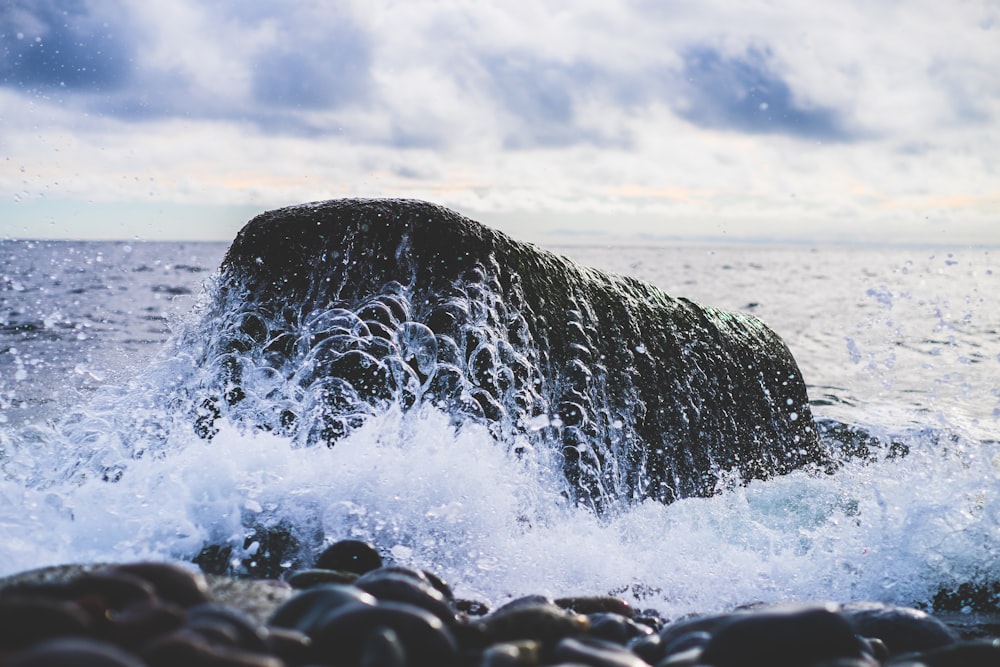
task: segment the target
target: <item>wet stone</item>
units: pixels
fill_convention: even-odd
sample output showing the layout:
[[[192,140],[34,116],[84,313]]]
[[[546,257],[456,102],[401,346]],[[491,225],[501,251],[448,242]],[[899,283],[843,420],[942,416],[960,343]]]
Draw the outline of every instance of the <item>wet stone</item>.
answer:
[[[145,647],[141,655],[148,667],[176,667],[180,665],[216,665],[228,667],[283,667],[283,662],[275,656],[244,650],[236,647],[217,644],[194,630],[182,629],[171,634],[163,636]]]
[[[176,605],[159,601],[152,601],[145,603],[132,605],[122,610],[110,612],[105,615],[106,622],[100,630],[100,635],[128,649],[137,650],[157,636],[171,632],[182,626],[186,619],[184,610]]]
[[[138,657],[110,643],[82,637],[54,639],[40,643],[25,651],[5,663],[5,667],[147,667],[147,663]]]
[[[662,655],[667,656],[677,653],[688,651],[693,648],[703,649],[709,642],[712,636],[709,632],[694,630],[678,636],[668,643],[662,645]]]
[[[6,590],[0,598],[0,652],[20,650],[42,640],[62,636],[86,635],[93,624],[87,614],[79,607],[66,601],[32,596],[28,586],[22,592]]]
[[[469,313],[465,306],[454,302],[452,302],[435,307],[425,320],[428,327],[437,334],[455,336],[460,332],[461,328],[468,320]]]
[[[687,650],[669,654],[661,660],[655,663],[656,667],[704,667],[705,664],[701,660],[702,649],[698,646]]]
[[[560,640],[553,651],[553,658],[564,663],[577,662],[595,667],[647,667],[648,663],[618,644],[588,637],[586,638],[567,638]]]
[[[389,377],[385,366],[372,356],[364,352],[358,351],[348,351],[330,363],[325,370],[329,375],[344,379],[354,388],[360,398],[366,402],[375,401],[388,401],[392,395],[389,389]]]
[[[427,582],[398,572],[375,570],[359,578],[354,585],[372,595],[380,601],[390,601],[410,604],[432,613],[449,626],[454,625],[456,621],[455,613],[442,593]]]
[[[412,579],[423,585],[427,585],[432,587],[438,591],[450,604],[454,601],[454,595],[449,585],[435,573],[425,570],[412,568],[394,564],[381,567],[366,574],[366,578],[370,579],[385,576],[385,575],[402,576]]]
[[[377,550],[366,542],[355,540],[341,540],[328,547],[320,554],[315,563],[315,567],[321,569],[346,571],[361,574],[380,568],[383,560]]]
[[[762,611],[734,614],[717,628],[702,653],[701,660],[716,667],[739,667],[748,663],[778,667],[785,665],[789,667],[838,658],[867,658],[867,646],[855,633],[851,625],[842,615],[827,607],[807,607],[800,609],[783,611]]]
[[[223,351],[278,369],[286,382],[309,386],[321,377],[341,377],[349,382],[365,406],[353,411],[295,408],[295,440],[311,443],[340,439],[357,425],[348,415],[378,414],[400,403],[405,410],[425,401],[455,412],[455,424],[482,419],[502,426],[493,433],[503,441],[524,435],[536,446],[559,448],[558,437],[534,427],[533,416],[554,412],[564,426],[586,428],[595,453],[569,474],[595,509],[610,505],[612,494],[670,499],[713,492],[721,454],[735,447],[734,461],[764,461],[735,470],[746,478],[773,475],[771,459],[790,469],[824,454],[811,440],[792,450],[759,451],[762,442],[790,443],[812,419],[803,411],[798,424],[789,427],[765,400],[748,409],[745,395],[793,394],[799,405],[801,380],[779,338],[746,315],[716,312],[664,294],[653,287],[591,269],[514,240],[442,208],[416,201],[340,200],[268,212],[248,223],[228,251],[219,277],[220,317],[205,325],[211,339],[198,365],[212,365]],[[240,380],[244,372],[222,373],[206,397],[218,402],[220,416],[275,432],[275,420],[258,405],[273,399],[252,396],[256,388]],[[649,407],[643,418],[623,419],[586,397],[606,394]],[[766,382],[722,372],[743,354],[760,358]],[[701,412],[704,429],[687,431],[680,416],[690,395],[709,408]],[[692,456],[652,454],[645,445],[666,436]],[[447,391],[437,367],[448,364],[461,373],[461,391]],[[699,352],[719,348],[726,353],[691,358],[670,353],[678,339]],[[283,362],[275,338],[285,334],[298,337],[292,361]],[[413,369],[417,386],[388,367],[392,357]],[[198,430],[209,438],[219,426],[212,415],[200,420]],[[273,390],[295,404],[294,389],[277,386]],[[771,387],[773,374],[786,374],[793,382]],[[676,482],[677,494],[659,493],[661,484]],[[643,367],[627,372],[640,347]],[[705,385],[704,378],[716,376],[728,382]],[[762,429],[760,437],[741,438]]]
[[[698,667],[971,667],[1000,664],[1000,640],[958,640],[948,626],[918,610],[873,603],[751,606],[729,613],[690,618],[664,625],[655,609],[636,614],[625,600],[611,596],[582,596],[553,599],[539,595],[520,597],[487,614],[485,605],[455,598],[449,586],[433,573],[402,566],[374,567],[355,579],[359,585],[323,584],[295,593],[281,582],[202,576],[184,567],[158,563],[48,568],[0,580],[0,665],[35,665],[183,667],[288,667],[325,665],[359,667],[469,666]],[[331,544],[329,558],[335,563],[378,552],[367,543],[345,540]]]
[[[857,634],[866,637],[878,638],[884,643],[891,656],[941,647],[958,641],[958,635],[936,618],[920,610],[874,603],[855,603],[844,606],[842,612]]]
[[[734,614],[710,614],[683,618],[667,624],[660,630],[659,635],[664,646],[668,646],[682,636],[692,632],[704,632],[710,634],[714,632],[716,628],[728,620]]]
[[[306,634],[286,628],[268,627],[267,644],[269,653],[282,659],[288,665],[303,665],[307,664],[311,656],[312,641]]]
[[[562,638],[577,636],[586,632],[589,628],[589,622],[586,616],[563,610],[550,601],[529,600],[521,602],[509,603],[477,621],[484,631],[486,638],[491,642],[530,639],[553,644]]]
[[[588,636],[612,642],[621,645],[625,645],[637,637],[650,635],[654,634],[652,629],[647,626],[639,624],[624,616],[614,613],[602,612],[588,615],[590,626]]]
[[[155,590],[152,584],[141,577],[119,570],[108,569],[83,575],[63,584],[58,594],[66,600],[78,600],[87,598],[109,609],[119,609],[128,605],[152,600],[155,595]]]
[[[542,644],[536,641],[526,640],[525,641],[509,642],[494,644],[483,651],[479,667],[533,667],[541,664],[542,656]]]
[[[449,604],[454,604],[455,598],[454,594],[449,584],[435,573],[427,570],[420,570],[419,572],[423,575],[431,586],[438,590]]]
[[[539,594],[530,594],[513,599],[498,607],[494,613],[505,613],[512,610],[524,607],[539,605],[555,605],[555,601],[551,597]]]
[[[405,667],[409,665],[405,647],[397,634],[393,629],[385,627],[379,627],[369,634],[362,649],[360,667]]]
[[[664,653],[662,642],[656,633],[636,637],[627,644],[628,649],[644,660],[648,663],[653,664],[657,663],[659,659],[668,654]]]
[[[350,605],[354,606],[361,605],[374,606],[378,601],[371,595],[353,586],[348,585],[326,584],[311,588],[295,595],[275,610],[267,623],[271,626],[296,630],[310,636],[316,631],[317,625],[321,623],[325,617],[345,606]]]
[[[475,617],[484,616],[491,611],[488,605],[480,601],[459,598],[454,601],[456,611],[467,615],[471,617]]]
[[[926,651],[902,655],[892,659],[886,663],[887,667],[993,667],[1000,664],[1000,639],[963,640],[962,641]]]
[[[356,664],[362,659],[369,637],[384,628],[391,629],[398,637],[407,655],[420,656],[422,664],[447,666],[455,664],[458,658],[458,648],[452,634],[438,617],[418,607],[404,603],[381,601],[374,606],[362,605],[348,605],[326,616],[315,628],[312,635],[315,656],[317,660],[338,663]]]
[[[865,637],[864,640],[868,643],[869,651],[878,664],[887,661],[890,657],[890,651],[886,644],[879,638]]]
[[[285,581],[294,589],[302,590],[325,584],[351,584],[359,577],[357,573],[348,571],[312,568],[290,571],[285,577]]]
[[[208,601],[208,584],[202,572],[174,563],[156,562],[139,562],[119,565],[110,568],[110,572],[121,572],[138,577],[151,584],[157,596],[182,607],[188,607]]]
[[[665,627],[666,621],[654,610],[643,610],[635,613],[632,617],[635,621],[651,628],[658,633]]]
[[[184,626],[197,630],[204,628],[207,634],[218,634],[230,642],[233,646],[256,652],[267,652],[267,632],[265,627],[246,614],[237,609],[217,604],[207,603],[187,610]]]

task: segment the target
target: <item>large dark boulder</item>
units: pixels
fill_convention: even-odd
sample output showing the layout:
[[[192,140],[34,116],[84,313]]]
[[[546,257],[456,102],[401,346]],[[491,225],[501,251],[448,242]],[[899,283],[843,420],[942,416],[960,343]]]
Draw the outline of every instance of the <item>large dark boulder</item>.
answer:
[[[565,475],[581,501],[599,507],[617,499],[672,499],[715,493],[722,471],[737,471],[744,479],[765,478],[824,460],[800,372],[783,341],[759,320],[747,314],[725,312],[669,295],[639,280],[595,270],[509,237],[444,208],[412,200],[334,200],[266,212],[249,222],[235,239],[222,265],[218,298],[211,310],[217,332],[205,342],[206,362],[220,369],[200,410],[197,430],[210,438],[221,415],[283,432],[307,444],[331,444],[381,410],[432,401],[460,420],[485,422],[499,439],[513,443],[520,437],[561,452]],[[259,397],[274,385],[263,406]]]

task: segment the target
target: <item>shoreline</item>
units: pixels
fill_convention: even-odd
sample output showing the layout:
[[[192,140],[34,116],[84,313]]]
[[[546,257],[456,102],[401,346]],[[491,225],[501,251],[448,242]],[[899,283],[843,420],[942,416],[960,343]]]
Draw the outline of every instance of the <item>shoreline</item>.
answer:
[[[430,659],[441,665],[555,665],[567,662],[589,665],[733,666],[761,664],[757,660],[794,660],[796,665],[903,665],[959,663],[973,655],[1000,656],[1000,613],[979,611],[931,612],[864,601],[841,604],[816,602],[752,605],[727,612],[665,619],[652,610],[637,611],[625,600],[606,595],[580,595],[557,599],[528,595],[491,610],[479,601],[455,599],[449,586],[431,573],[381,563],[373,547],[347,540],[329,547],[313,568],[290,572],[284,579],[249,579],[203,573],[188,563],[99,563],[38,568],[0,579],[0,615],[8,620],[0,630],[0,659],[11,665],[74,664],[97,655],[123,665],[154,667],[191,661],[208,665],[352,665],[356,664],[419,665]]]

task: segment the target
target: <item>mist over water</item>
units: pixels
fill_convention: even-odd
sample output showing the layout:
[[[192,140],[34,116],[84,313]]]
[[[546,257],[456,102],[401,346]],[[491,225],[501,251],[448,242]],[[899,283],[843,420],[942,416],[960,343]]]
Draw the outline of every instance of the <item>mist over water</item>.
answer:
[[[910,449],[901,459],[876,449],[873,463],[851,459],[832,474],[804,472],[746,485],[723,478],[717,497],[621,505],[602,518],[572,504],[551,455],[526,441],[498,442],[484,426],[469,422],[456,431],[448,414],[432,407],[380,413],[332,447],[301,447],[292,439],[223,422],[210,442],[192,429],[184,392],[200,371],[194,362],[200,314],[195,298],[226,248],[183,244],[61,244],[0,243],[3,305],[0,314],[0,394],[7,423],[0,426],[1,573],[66,562],[144,558],[192,559],[207,542],[243,545],[252,525],[290,525],[303,540],[365,539],[402,564],[433,570],[447,579],[460,595],[495,603],[530,592],[556,595],[614,593],[671,616],[763,600],[801,599],[878,600],[907,604],[927,602],[938,589],[981,580],[1000,566],[1000,449],[996,444],[1000,347],[995,314],[1000,312],[991,256],[984,251],[809,249],[801,248],[561,249],[582,263],[636,275],[677,296],[758,315],[785,339],[803,370],[817,418],[861,426],[884,443],[897,441]],[[63,273],[44,272],[39,266],[62,267]]]

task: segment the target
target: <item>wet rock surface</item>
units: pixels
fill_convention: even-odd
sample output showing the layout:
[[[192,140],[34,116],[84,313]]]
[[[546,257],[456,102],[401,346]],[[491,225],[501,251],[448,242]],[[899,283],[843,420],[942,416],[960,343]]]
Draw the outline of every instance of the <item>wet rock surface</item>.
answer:
[[[599,509],[619,500],[664,500],[716,493],[722,472],[733,471],[742,479],[760,479],[829,460],[814,426],[802,377],[788,349],[775,333],[752,315],[722,311],[671,296],[640,281],[587,268],[529,244],[521,243],[445,208],[413,200],[335,200],[271,211],[251,220],[235,239],[221,267],[221,288],[209,311],[203,358],[196,361],[206,374],[199,410],[192,420],[199,436],[212,438],[222,418],[288,436],[301,445],[332,445],[388,406],[438,405],[457,420],[484,422],[500,440],[520,435],[559,453],[566,478],[578,501]]]
[[[993,624],[952,626],[923,611],[871,602],[756,605],[726,613],[675,619],[662,618],[655,609],[634,610],[627,601],[608,595],[518,598],[490,611],[484,603],[456,599],[447,583],[430,573],[375,562],[363,545],[348,541],[335,544],[332,553],[349,555],[333,562],[354,564],[359,553],[372,566],[349,583],[318,582],[298,590],[283,581],[208,576],[182,564],[150,563],[53,567],[0,579],[0,664],[20,667],[40,665],[149,667],[180,665],[281,667],[306,665],[408,667],[430,665],[465,667],[580,665],[595,667],[761,667],[975,666],[1000,664],[1000,639],[981,635]]]

